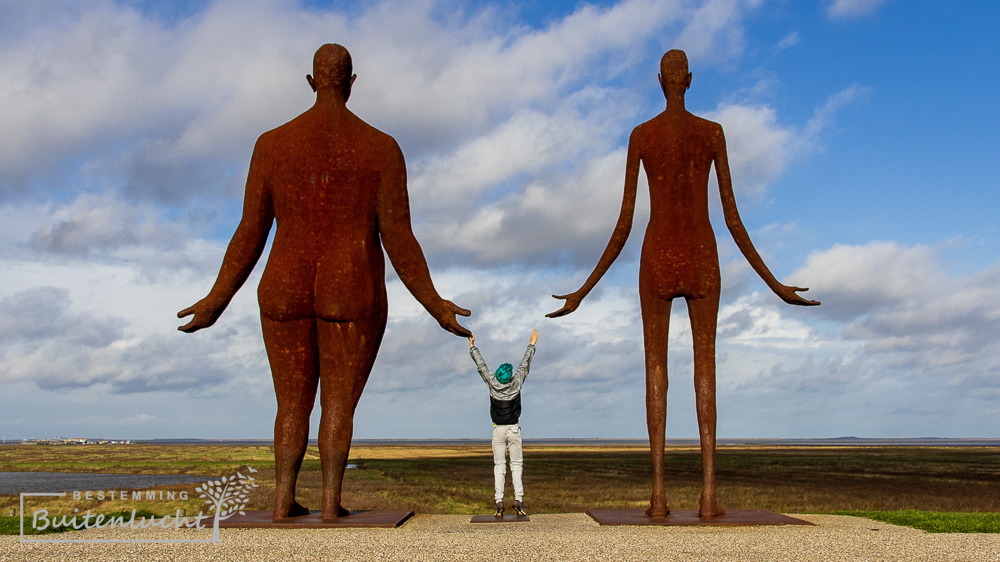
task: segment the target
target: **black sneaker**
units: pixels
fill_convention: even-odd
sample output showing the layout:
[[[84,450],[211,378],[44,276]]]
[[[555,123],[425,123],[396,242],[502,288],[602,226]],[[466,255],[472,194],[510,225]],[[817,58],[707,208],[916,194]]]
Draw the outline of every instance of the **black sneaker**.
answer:
[[[494,516],[497,517],[502,517],[504,512],[504,505],[502,501],[497,501],[495,505],[495,511]]]
[[[516,500],[513,505],[513,509],[518,516],[527,516],[524,504],[520,500]]]

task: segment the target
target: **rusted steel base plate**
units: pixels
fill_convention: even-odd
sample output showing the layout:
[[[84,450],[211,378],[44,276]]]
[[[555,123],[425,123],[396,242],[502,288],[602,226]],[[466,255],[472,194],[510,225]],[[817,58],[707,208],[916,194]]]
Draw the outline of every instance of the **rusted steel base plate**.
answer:
[[[348,516],[323,521],[320,510],[312,510],[309,515],[301,516],[278,522],[272,521],[272,512],[260,510],[246,511],[244,515],[237,514],[219,523],[220,528],[286,528],[291,529],[314,528],[382,527],[398,527],[409,518],[414,515],[414,511],[351,511]]]
[[[526,522],[530,520],[528,516],[518,516],[514,514],[507,514],[500,517],[496,517],[492,515],[481,515],[473,516],[470,521],[472,523],[498,523],[521,522]]]
[[[697,510],[674,510],[666,517],[648,517],[643,510],[595,510],[586,511],[590,516],[601,525],[651,525],[674,526],[743,526],[766,525],[814,525],[809,522],[771,511],[755,509],[727,510],[723,516],[714,518],[703,518],[698,516]]]

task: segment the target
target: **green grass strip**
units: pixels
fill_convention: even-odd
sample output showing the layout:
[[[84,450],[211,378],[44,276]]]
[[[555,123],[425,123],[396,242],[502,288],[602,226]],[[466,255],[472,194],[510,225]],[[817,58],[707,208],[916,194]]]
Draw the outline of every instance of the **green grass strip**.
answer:
[[[1000,513],[994,512],[972,513],[923,511],[917,510],[903,510],[901,511],[839,511],[835,514],[862,517],[896,525],[911,527],[933,533],[1000,533]]]
[[[0,535],[20,535],[20,518],[16,516],[0,516]],[[54,533],[60,533],[75,530],[70,526],[56,527],[50,526],[42,531],[38,531],[31,527],[31,521],[30,518],[25,521],[24,535],[34,535]]]
[[[43,534],[68,532],[78,530],[71,526],[55,526],[51,525],[41,531],[34,529],[31,525],[31,519],[26,517],[24,529],[24,535],[38,535]],[[0,516],[0,535],[20,535],[20,518],[16,516]],[[132,510],[121,510],[114,512],[105,514],[106,520],[115,517],[124,517],[126,523],[132,519]],[[147,510],[136,510],[135,519],[137,522],[140,518],[161,517],[161,516]]]

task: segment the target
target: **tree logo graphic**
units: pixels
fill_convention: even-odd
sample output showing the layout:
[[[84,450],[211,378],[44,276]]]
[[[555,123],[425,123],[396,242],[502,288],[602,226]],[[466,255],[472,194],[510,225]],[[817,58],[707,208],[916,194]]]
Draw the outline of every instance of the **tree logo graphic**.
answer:
[[[216,521],[226,519],[236,513],[245,515],[243,509],[249,500],[250,489],[259,487],[255,479],[251,476],[246,476],[237,470],[235,475],[209,481],[195,488],[195,492],[199,493],[199,497],[206,498],[206,503],[214,508]],[[248,473],[254,473],[259,472],[247,465]]]

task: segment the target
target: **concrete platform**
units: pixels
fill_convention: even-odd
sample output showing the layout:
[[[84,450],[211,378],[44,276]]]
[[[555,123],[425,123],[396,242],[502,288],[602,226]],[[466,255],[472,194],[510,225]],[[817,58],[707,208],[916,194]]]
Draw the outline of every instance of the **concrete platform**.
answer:
[[[112,540],[159,539],[211,539],[211,530],[98,528],[54,535],[26,536],[23,544],[17,535],[0,535],[0,560],[63,560],[105,562],[112,560],[268,560],[306,562],[339,559],[404,560],[513,560],[520,562],[549,562],[553,560],[680,560],[684,562],[754,561],[792,560],[796,562],[828,562],[832,560],[875,560],[887,562],[970,561],[1000,561],[1000,541],[995,533],[931,533],[857,517],[808,514],[792,515],[815,524],[718,527],[601,526],[583,513],[531,514],[531,524],[490,525],[469,523],[471,515],[426,515],[418,513],[397,529],[353,528],[318,531],[314,529],[222,529],[221,542],[201,544],[28,543],[28,539],[66,538]]]
[[[501,517],[496,517],[492,515],[478,515],[471,518],[470,523],[499,523],[522,522],[526,522],[530,520],[529,516],[518,516],[514,514],[506,514]]]
[[[702,518],[698,516],[697,510],[674,510],[666,517],[659,518],[646,516],[644,510],[588,510],[587,514],[601,525],[635,525],[684,526],[745,526],[768,525],[814,525],[810,522],[766,510],[755,509],[733,510],[726,510],[725,515],[715,518]]]
[[[414,515],[414,511],[352,511],[348,516],[323,521],[320,510],[313,510],[308,515],[292,518],[286,521],[277,522],[272,521],[272,511],[257,510],[246,511],[244,516],[237,514],[219,523],[220,528],[248,528],[293,529],[314,528],[397,527]]]

